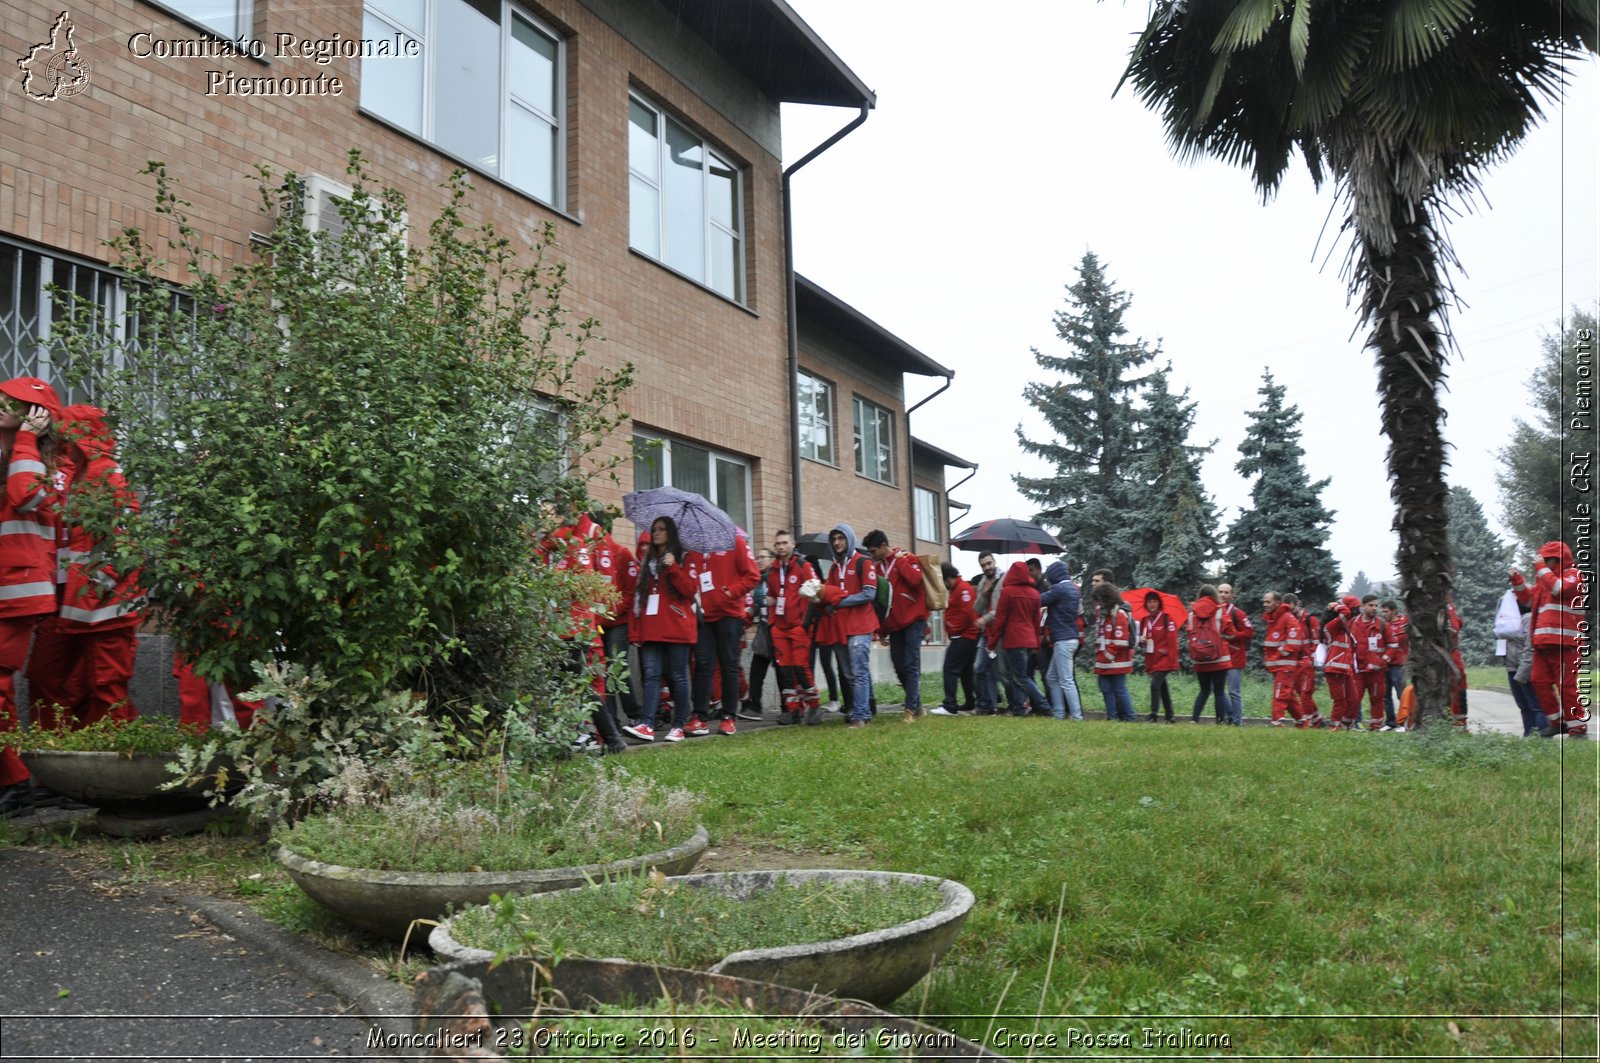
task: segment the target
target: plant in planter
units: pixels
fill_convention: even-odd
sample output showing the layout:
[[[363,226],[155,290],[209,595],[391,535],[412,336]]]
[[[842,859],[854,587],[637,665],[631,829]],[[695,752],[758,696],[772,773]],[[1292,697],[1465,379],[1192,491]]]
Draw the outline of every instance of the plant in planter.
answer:
[[[37,782],[55,792],[98,806],[158,805],[170,807],[200,803],[204,786],[217,784],[226,774],[207,757],[192,755],[188,773],[197,777],[190,785],[179,788],[176,773],[186,750],[198,753],[206,744],[206,736],[167,717],[143,717],[125,721],[107,718],[79,729],[33,727],[27,732],[20,755]]]
[[[349,197],[336,197],[338,225],[307,226],[308,183],[296,175],[257,174],[266,248],[256,259],[219,262],[160,162],[146,166],[172,265],[139,229],[112,242],[130,294],[127,320],[111,322],[97,305],[56,292],[68,309],[53,325],[68,377],[97,398],[115,424],[128,481],[145,495],[140,513],[129,516],[93,495],[74,499],[68,518],[106,541],[117,571],[140,570],[162,627],[201,677],[280,698],[247,732],[217,738],[233,757],[250,809],[264,818],[305,814],[346,757],[388,758],[427,729],[419,721],[482,705],[494,717],[532,716],[531,742],[544,755],[566,749],[591,677],[569,668],[562,603],[595,597],[592,585],[536,561],[536,547],[566,515],[587,507],[587,483],[622,459],[596,460],[595,450],[621,422],[616,399],[631,382],[632,368],[600,369],[588,360],[598,323],[576,319],[565,303],[566,276],[550,225],[509,238],[474,222],[465,173],[452,175],[424,230],[397,191],[376,190],[358,153],[351,152]]]
[[[659,874],[620,879],[595,888],[505,899],[461,912],[433,931],[429,944],[449,958],[482,960],[522,952],[551,958],[571,954],[706,970],[888,1004],[927,974],[953,941],[973,903],[973,894],[959,883],[919,875],[855,870],[806,870],[703,874],[670,879]]]

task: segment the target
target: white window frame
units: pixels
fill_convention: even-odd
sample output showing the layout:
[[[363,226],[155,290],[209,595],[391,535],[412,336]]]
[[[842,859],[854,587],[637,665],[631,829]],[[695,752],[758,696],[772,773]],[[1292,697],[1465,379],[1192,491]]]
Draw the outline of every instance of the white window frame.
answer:
[[[940,507],[941,493],[921,486],[914,486],[914,512],[916,525],[913,531],[915,538],[928,542],[942,543],[945,539],[941,532]],[[923,512],[925,499],[927,503],[927,514]],[[925,528],[923,524],[925,515],[928,523]],[[923,534],[926,529],[931,534]]]
[[[663,178],[669,164],[664,126],[671,123],[699,142],[703,157],[702,168],[700,215],[704,227],[701,275],[682,274],[697,283],[742,305],[746,303],[746,240],[743,230],[745,199],[745,168],[692,129],[637,92],[629,92],[629,100],[652,112],[657,117],[657,175],[654,179],[634,168],[630,157],[629,176],[654,189],[657,203],[656,225],[658,254],[636,247],[632,249],[681,274],[668,260],[666,253],[668,205]],[[711,183],[704,177],[713,159],[734,174],[733,229],[714,218],[710,202]],[[722,291],[713,285],[714,238],[718,233],[733,239],[735,250],[731,292]],[[629,199],[630,220],[638,206]]]
[[[858,475],[893,487],[897,482],[894,448],[894,427],[895,417],[892,411],[858,395],[854,395],[854,436],[855,470]],[[874,436],[875,460],[870,470],[866,461],[863,425],[863,415],[869,412],[874,415]],[[879,464],[887,468],[887,478],[877,474]]]
[[[752,513],[748,511],[754,504],[751,479],[751,462],[743,456],[720,450],[695,440],[684,438],[680,442],[707,452],[707,481],[710,487],[708,498],[712,503],[726,510],[725,501],[719,497],[715,463],[719,460],[739,466],[742,470],[743,489],[746,513],[728,513],[740,527],[749,530]],[[637,428],[633,433],[634,463],[646,458],[643,451],[647,446],[652,453],[650,460],[658,462],[663,485],[673,485],[673,444],[680,441],[677,437]],[[640,489],[636,478],[634,490]]]
[[[383,113],[363,98],[361,107],[416,136],[470,168],[489,175],[537,201],[563,210],[566,199],[566,157],[567,105],[566,40],[558,31],[523,7],[508,0],[501,0],[500,41],[501,104],[495,170],[490,169],[479,162],[454,156],[438,145],[435,117],[437,75],[434,66],[438,37],[437,28],[438,6],[436,0],[424,0],[423,27],[405,26],[381,8],[363,2],[363,14],[381,22],[395,34],[418,41],[422,52],[421,128],[411,130],[405,123]],[[513,19],[519,16],[556,44],[554,115],[512,93],[508,73]],[[511,107],[520,107],[554,127],[551,199],[513,182],[505,173],[509,122],[508,116]]]
[[[220,39],[232,42],[248,42],[254,39],[254,0],[234,0],[234,29],[229,31],[205,21],[202,15],[191,9],[203,6],[188,0],[149,0],[156,6],[164,9]]]
[[[800,392],[798,412],[800,451],[802,457],[835,467],[838,465],[835,405],[835,388],[831,382],[806,370],[800,370]],[[820,456],[813,440],[813,433],[819,422],[826,433],[827,456]],[[808,380],[811,384],[813,397],[820,390],[824,400],[821,404],[824,408],[819,418],[816,408],[818,404],[814,397],[809,401],[806,389]]]

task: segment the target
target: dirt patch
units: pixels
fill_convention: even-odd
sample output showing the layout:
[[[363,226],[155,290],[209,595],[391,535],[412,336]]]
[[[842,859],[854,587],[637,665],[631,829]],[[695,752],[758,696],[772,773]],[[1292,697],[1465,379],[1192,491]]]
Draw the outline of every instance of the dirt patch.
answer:
[[[719,839],[707,849],[691,873],[787,869],[871,869],[870,865],[860,860],[822,851],[782,848],[754,839],[747,839],[737,835],[730,835]]]

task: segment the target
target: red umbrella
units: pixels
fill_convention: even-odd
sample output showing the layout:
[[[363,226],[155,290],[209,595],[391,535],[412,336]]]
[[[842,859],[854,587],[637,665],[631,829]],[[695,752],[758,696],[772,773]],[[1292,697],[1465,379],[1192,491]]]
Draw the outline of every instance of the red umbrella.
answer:
[[[1177,623],[1181,624],[1187,622],[1188,612],[1187,607],[1178,596],[1150,588],[1136,588],[1123,591],[1122,596],[1134,611],[1135,618],[1141,619],[1145,616],[1144,604],[1146,597],[1152,594],[1156,595],[1161,599],[1162,611]]]

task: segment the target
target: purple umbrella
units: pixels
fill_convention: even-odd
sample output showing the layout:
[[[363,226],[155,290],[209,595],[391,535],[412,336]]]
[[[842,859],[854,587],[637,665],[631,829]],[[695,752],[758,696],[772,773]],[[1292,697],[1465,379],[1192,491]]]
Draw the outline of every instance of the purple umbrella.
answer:
[[[952,537],[950,541],[951,545],[969,551],[983,551],[1007,554],[1032,554],[1063,553],[1065,548],[1047,531],[1035,522],[1008,518],[1001,518],[981,522]]]
[[[705,553],[733,549],[738,531],[737,525],[726,513],[699,494],[667,486],[629,493],[623,499],[625,516],[638,528],[646,532],[657,518],[664,516],[672,519],[676,525],[679,538],[685,549]]]

